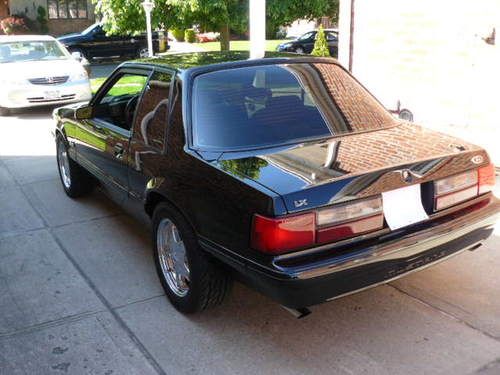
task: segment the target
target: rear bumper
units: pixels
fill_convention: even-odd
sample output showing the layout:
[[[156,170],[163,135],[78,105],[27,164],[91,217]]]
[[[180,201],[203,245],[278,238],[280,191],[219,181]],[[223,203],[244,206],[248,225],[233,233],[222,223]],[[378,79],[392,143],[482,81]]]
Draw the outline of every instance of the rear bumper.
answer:
[[[475,248],[491,235],[495,222],[499,219],[500,201],[491,195],[486,199],[476,200],[474,204],[458,213],[435,219],[423,225],[406,228],[405,232],[392,233],[353,245],[346,251],[341,251],[333,246],[314,253],[295,256],[278,257],[269,265],[263,266],[253,262],[244,263],[240,261],[236,262],[210,246],[205,248],[234,268],[245,282],[285,306],[295,308],[305,307],[324,302],[393,280],[415,271],[425,268],[466,250]]]

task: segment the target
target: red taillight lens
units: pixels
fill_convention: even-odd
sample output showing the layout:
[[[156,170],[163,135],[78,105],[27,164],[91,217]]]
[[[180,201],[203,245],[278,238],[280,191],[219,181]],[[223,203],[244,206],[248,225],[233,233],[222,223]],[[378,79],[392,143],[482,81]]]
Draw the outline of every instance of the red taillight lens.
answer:
[[[269,218],[259,215],[255,215],[253,223],[252,248],[268,254],[279,254],[315,244],[315,213],[308,213],[306,214],[296,215],[283,218]]]
[[[478,169],[478,194],[482,194],[487,192],[492,191],[495,184],[495,169],[493,164],[490,164],[484,167]]]
[[[311,246],[336,241],[383,228],[383,217],[381,196],[375,197],[325,208],[319,211],[279,218],[269,218],[259,215],[254,216],[251,244],[253,248],[262,252],[275,255]]]

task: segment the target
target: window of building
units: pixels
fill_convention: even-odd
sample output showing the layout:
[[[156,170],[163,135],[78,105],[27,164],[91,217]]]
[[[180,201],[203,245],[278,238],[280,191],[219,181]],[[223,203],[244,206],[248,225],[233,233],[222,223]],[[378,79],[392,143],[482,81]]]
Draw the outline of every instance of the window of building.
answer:
[[[48,13],[49,19],[84,19],[88,18],[87,0],[47,0]]]

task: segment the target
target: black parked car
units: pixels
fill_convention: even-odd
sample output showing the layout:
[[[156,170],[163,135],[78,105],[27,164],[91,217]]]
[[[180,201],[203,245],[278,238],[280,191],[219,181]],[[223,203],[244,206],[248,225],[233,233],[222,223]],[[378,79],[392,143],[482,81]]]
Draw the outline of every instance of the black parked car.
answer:
[[[113,35],[107,36],[101,24],[97,23],[90,26],[80,33],[64,35],[58,38],[61,43],[66,46],[70,52],[79,52],[85,59],[126,57],[139,58],[148,57],[147,35],[143,34],[133,36],[127,35]],[[159,37],[157,31],[153,35],[153,49],[156,54],[159,50]]]
[[[314,30],[306,33],[299,37],[295,39],[288,41],[277,46],[277,52],[294,52],[300,54],[309,54],[312,52],[316,38],[317,32],[318,31]],[[324,29],[325,35],[328,45],[331,56],[337,57],[338,53],[338,29]]]
[[[493,196],[494,169],[485,150],[469,143],[395,118],[348,73],[335,60],[274,53],[263,59],[249,60],[246,52],[182,54],[120,65],[90,102],[55,110],[57,158],[63,188],[71,198],[88,193],[97,181],[115,200],[152,223],[152,238],[157,270],[168,297],[177,309],[188,314],[222,302],[233,276],[295,311],[307,312],[305,307],[326,301],[394,279],[447,258],[466,249],[475,249],[491,234],[500,209],[500,201]]]

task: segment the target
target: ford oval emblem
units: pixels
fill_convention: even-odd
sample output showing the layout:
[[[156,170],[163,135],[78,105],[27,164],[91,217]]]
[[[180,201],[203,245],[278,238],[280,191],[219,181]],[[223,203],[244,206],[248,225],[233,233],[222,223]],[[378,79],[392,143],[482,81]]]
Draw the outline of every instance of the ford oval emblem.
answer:
[[[478,164],[482,164],[484,160],[483,156],[481,155],[476,155],[470,159],[472,163],[477,165]]]

